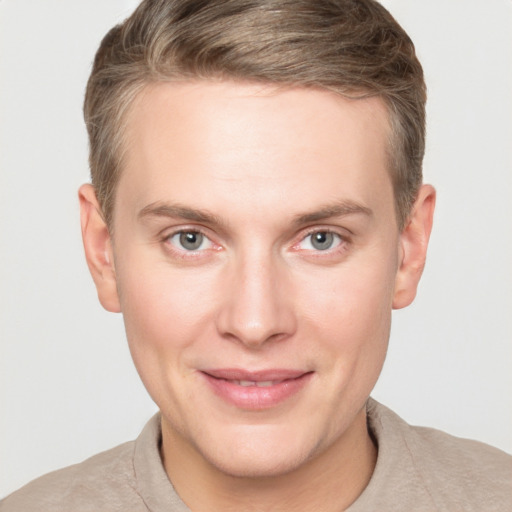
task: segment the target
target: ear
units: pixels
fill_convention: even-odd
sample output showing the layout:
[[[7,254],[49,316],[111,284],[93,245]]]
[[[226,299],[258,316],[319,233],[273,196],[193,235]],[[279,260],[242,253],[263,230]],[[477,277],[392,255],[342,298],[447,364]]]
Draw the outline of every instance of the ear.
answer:
[[[121,312],[117,288],[111,239],[108,228],[104,220],[93,186],[88,183],[80,187],[79,192],[81,227],[83,241],[87,263],[96,287],[100,302],[105,309],[112,312]]]
[[[420,189],[407,224],[400,235],[399,248],[400,260],[395,282],[395,287],[393,303],[393,309],[399,309],[405,307],[412,303],[416,295],[417,287],[425,265],[428,242],[432,228],[436,194],[435,189],[429,185],[423,185]]]

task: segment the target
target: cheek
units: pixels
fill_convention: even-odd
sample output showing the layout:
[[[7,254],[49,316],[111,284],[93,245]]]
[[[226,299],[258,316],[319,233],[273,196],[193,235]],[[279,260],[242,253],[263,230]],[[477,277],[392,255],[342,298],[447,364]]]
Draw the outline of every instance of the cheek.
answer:
[[[132,354],[139,371],[141,366],[162,366],[185,356],[187,348],[199,339],[205,330],[211,315],[211,307],[212,301],[208,290],[213,289],[208,284],[210,279],[198,272],[194,274],[171,270],[167,262],[153,261],[130,261],[127,257],[118,271],[118,288],[127,337]]]
[[[348,380],[353,382],[355,392],[360,393],[366,396],[370,393],[380,374],[386,355],[390,333],[394,280],[394,266],[391,261],[390,265],[367,271],[358,275],[353,275],[352,287],[353,293],[351,297],[345,296],[345,300],[351,304],[348,310],[347,324],[352,336],[348,337],[354,342],[347,345],[349,366],[346,370]]]
[[[304,311],[310,332],[309,337],[315,336],[315,332],[322,334],[322,347],[318,346],[318,350],[325,350],[330,356],[325,362],[333,373],[348,384],[365,388],[371,388],[379,375],[386,353],[389,338],[396,262],[393,252],[379,251],[379,256],[371,254],[366,258],[355,259],[350,265],[331,270],[323,280],[318,276],[311,280],[307,286],[309,293],[304,296]],[[324,288],[317,285],[321,282],[325,283]]]
[[[202,276],[184,278],[181,272],[172,272],[167,265],[160,265],[157,261],[131,266],[127,257],[125,263],[119,270],[118,283],[121,306],[129,348],[136,368],[149,394],[158,405],[168,410],[180,411],[180,404],[192,399],[188,394],[193,385],[184,385],[194,378],[190,363],[198,346],[207,336],[211,308],[203,277],[203,287],[198,282]],[[140,269],[131,273],[130,268]]]
[[[325,276],[317,275],[308,275],[308,282],[303,285],[303,296],[304,308],[306,316],[332,330],[334,335],[337,331],[343,339],[343,332],[351,332],[352,336],[346,340],[348,342],[359,334],[364,338],[371,331],[389,323],[391,314],[394,286],[394,262],[390,261],[388,265],[353,265],[330,271]]]

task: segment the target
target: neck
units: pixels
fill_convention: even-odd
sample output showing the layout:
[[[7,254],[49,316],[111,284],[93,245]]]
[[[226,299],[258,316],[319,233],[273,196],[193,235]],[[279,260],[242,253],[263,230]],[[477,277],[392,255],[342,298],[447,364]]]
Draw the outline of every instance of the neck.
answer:
[[[249,512],[267,511],[278,512],[296,511],[309,512],[321,510],[327,512],[344,510],[354,502],[368,484],[375,466],[377,455],[377,450],[367,430],[366,421],[366,408],[364,408],[346,432],[323,452],[289,473],[265,477],[251,478],[234,476],[224,473],[204,459],[183,437],[168,428],[164,422],[162,426],[163,441],[162,446],[162,456],[167,474],[181,498],[193,512],[198,512],[206,510],[213,512],[238,512],[242,510]]]

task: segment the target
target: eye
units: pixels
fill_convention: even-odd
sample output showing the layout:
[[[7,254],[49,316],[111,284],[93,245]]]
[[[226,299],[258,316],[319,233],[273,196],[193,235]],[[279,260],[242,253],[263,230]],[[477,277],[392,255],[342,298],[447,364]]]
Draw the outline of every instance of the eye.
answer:
[[[342,240],[340,236],[334,233],[327,231],[316,231],[308,235],[300,242],[299,247],[302,249],[320,251],[325,251],[336,247],[342,243]]]
[[[171,244],[179,249],[187,251],[198,251],[207,249],[211,247],[212,245],[211,241],[204,235],[197,231],[180,231],[171,236],[168,240]]]

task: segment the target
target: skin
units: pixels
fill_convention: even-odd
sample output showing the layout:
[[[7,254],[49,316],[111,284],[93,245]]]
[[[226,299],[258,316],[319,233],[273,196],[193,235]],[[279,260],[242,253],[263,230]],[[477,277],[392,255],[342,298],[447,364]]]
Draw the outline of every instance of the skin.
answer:
[[[386,166],[387,112],[381,99],[348,100],[327,91],[297,88],[276,89],[259,85],[224,82],[150,85],[135,101],[128,116],[125,166],[117,189],[112,230],[105,225],[91,185],[80,188],[84,247],[101,303],[109,311],[123,312],[130,349],[142,381],[162,412],[162,456],[166,470],[178,493],[192,510],[342,510],[356,499],[370,480],[377,452],[366,429],[365,403],[381,371],[388,344],[392,309],[405,307],[413,300],[424,264],[436,196],[431,186],[423,185],[406,227],[398,231],[391,180]],[[204,372],[213,368],[232,368],[248,370],[289,369],[309,375],[298,392],[265,408],[238,407],[213,391]],[[184,233],[205,237],[196,251],[182,245]],[[330,248],[313,244],[315,235],[332,237]]]

